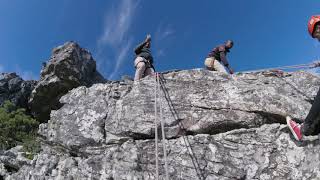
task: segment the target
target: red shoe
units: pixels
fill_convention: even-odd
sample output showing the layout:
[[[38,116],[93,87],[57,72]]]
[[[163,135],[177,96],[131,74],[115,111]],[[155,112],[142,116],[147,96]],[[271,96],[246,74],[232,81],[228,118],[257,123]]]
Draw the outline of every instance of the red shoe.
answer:
[[[294,136],[297,141],[301,141],[302,140],[301,125],[292,120],[291,119],[288,115],[286,118],[287,124],[290,130]]]

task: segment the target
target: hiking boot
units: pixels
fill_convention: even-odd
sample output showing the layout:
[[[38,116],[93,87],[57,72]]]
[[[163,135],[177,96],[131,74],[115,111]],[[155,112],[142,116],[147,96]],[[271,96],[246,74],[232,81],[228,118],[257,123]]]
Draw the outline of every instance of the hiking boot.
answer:
[[[301,125],[292,120],[289,116],[286,117],[287,123],[287,124],[294,137],[297,141],[301,141],[302,140],[302,136]]]

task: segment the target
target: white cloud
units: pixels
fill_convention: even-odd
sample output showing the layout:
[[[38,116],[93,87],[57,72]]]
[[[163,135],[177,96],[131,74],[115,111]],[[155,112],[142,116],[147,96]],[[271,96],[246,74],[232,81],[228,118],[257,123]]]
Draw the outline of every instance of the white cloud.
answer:
[[[162,45],[169,37],[175,34],[175,31],[170,24],[166,24],[160,23],[157,28],[155,35],[156,48],[156,53],[155,55],[159,57],[164,56],[165,56],[165,49],[166,47]]]
[[[119,52],[117,54],[116,60],[116,64],[114,69],[113,71],[108,78],[109,79],[113,79],[119,72],[119,70],[123,64],[127,54],[128,54],[129,50],[131,50],[132,41],[130,40],[129,42],[124,45],[124,47],[121,47]]]
[[[108,12],[105,17],[104,27],[103,28],[103,32],[97,41],[97,58],[98,56],[97,62],[98,66],[103,65],[114,66],[111,71],[109,75],[109,79],[115,78],[114,77],[119,74],[119,70],[124,63],[126,59],[128,53],[131,48],[132,44],[131,37],[129,37],[129,31],[135,17],[135,15],[139,2],[140,1],[128,0],[123,0],[119,1],[113,1],[118,3],[108,10]],[[106,47],[108,47],[108,57],[102,55]],[[105,71],[101,73],[106,73]],[[101,67],[98,68],[101,69]]]
[[[33,72],[29,71],[22,71],[24,72],[20,72],[19,75],[23,78],[21,79],[28,80],[36,80],[37,78],[35,74]]]
[[[38,76],[33,73],[32,71],[26,70],[22,70],[22,69],[19,65],[15,65],[15,71],[13,71],[17,73],[16,74],[20,76],[23,80],[34,80],[38,79]]]
[[[119,5],[118,7],[113,7],[106,16],[105,19],[103,34],[99,37],[98,42],[99,45],[103,45],[108,44],[114,46],[116,46],[122,43],[129,29],[131,24],[134,17],[135,11],[138,5],[138,1],[128,0],[122,0]]]
[[[164,25],[161,23],[160,23],[155,34],[155,37],[157,41],[161,41],[167,38],[175,33],[175,32],[171,26],[170,24]]]
[[[156,52],[156,56],[161,57],[161,56],[165,56],[165,53],[164,49],[158,49]]]

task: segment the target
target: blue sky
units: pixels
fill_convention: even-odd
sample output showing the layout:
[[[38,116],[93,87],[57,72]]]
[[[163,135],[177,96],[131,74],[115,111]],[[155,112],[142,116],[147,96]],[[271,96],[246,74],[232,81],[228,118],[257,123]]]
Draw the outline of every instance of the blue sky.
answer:
[[[38,79],[42,62],[47,61],[50,56],[52,48],[71,40],[75,41],[92,53],[97,63],[98,70],[108,79],[118,79],[123,75],[133,76],[134,72],[133,61],[134,57],[133,48],[144,39],[149,32],[152,36],[152,51],[155,58],[155,65],[158,71],[166,71],[172,69],[189,69],[203,67],[203,60],[212,48],[228,39],[234,40],[235,44],[228,57],[231,65],[237,72],[251,69],[264,68],[312,62],[320,57],[320,45],[307,34],[307,21],[312,14],[320,14],[320,2],[316,0],[301,1],[295,0],[231,0],[227,1],[209,0],[196,1],[192,0],[163,0],[159,1],[141,0],[107,0],[103,1],[73,0],[30,0],[26,1],[10,0],[0,0],[0,72],[16,72],[26,79]]]

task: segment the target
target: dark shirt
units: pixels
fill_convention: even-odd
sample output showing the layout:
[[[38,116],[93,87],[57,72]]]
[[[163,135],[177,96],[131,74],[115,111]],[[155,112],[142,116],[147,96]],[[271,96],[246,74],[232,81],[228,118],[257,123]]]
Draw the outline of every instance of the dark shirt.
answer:
[[[227,53],[229,53],[230,52],[228,48],[227,49],[225,45],[220,45],[218,46],[213,49],[212,50],[208,55],[208,57],[213,57],[217,60],[221,62],[226,66],[230,65],[229,64],[228,61],[226,57]]]
[[[146,42],[144,42],[140,44],[135,48],[135,51],[136,57],[142,57],[146,59],[148,61],[149,61],[150,64],[153,64],[153,59],[150,49],[145,47]]]

